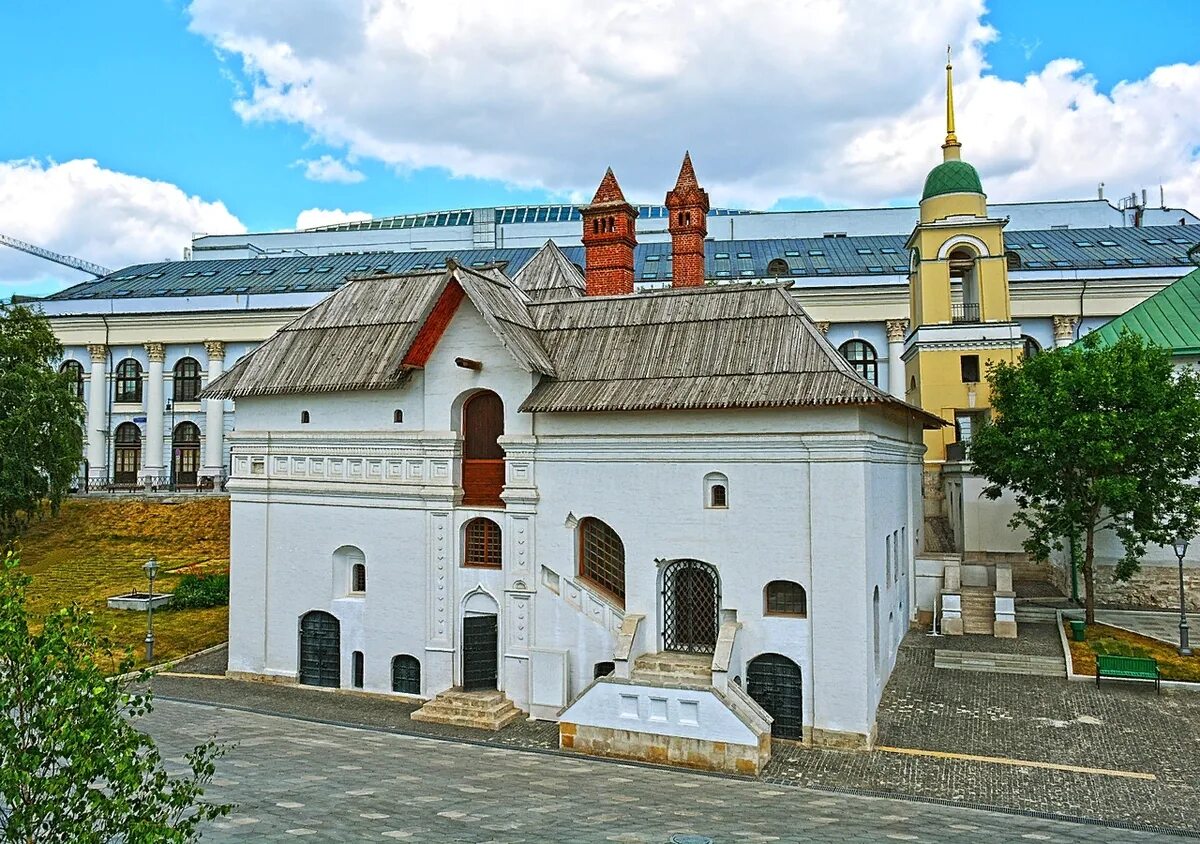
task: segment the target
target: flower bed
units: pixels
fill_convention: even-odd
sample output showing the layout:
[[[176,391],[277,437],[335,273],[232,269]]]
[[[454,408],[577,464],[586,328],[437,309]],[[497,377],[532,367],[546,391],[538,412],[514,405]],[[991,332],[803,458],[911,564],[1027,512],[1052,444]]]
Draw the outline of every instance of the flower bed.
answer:
[[[1174,647],[1158,640],[1102,624],[1089,625],[1085,630],[1085,642],[1073,641],[1069,621],[1064,620],[1064,630],[1071,651],[1074,673],[1078,675],[1094,676],[1096,671],[1096,654],[1107,654],[1153,658],[1157,661],[1162,679],[1179,681],[1200,682],[1200,656],[1194,654],[1189,657],[1180,656]]]

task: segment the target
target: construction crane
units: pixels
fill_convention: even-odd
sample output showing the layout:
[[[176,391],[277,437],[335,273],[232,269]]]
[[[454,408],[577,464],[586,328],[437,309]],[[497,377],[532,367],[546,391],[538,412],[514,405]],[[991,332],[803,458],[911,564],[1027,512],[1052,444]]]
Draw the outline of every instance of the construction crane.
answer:
[[[0,243],[35,256],[87,273],[97,278],[101,278],[110,274],[111,270],[102,266],[68,255],[57,253],[0,233]]]

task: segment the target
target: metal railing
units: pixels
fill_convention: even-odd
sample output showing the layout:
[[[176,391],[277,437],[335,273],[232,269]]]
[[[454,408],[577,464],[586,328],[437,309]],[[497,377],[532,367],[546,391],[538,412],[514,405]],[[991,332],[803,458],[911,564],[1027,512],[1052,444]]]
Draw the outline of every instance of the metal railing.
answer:
[[[101,477],[77,476],[71,482],[70,493],[76,495],[113,494],[162,494],[224,492],[229,477],[226,472],[215,475],[198,475],[194,482],[182,483],[168,475],[140,476],[135,480],[110,476]]]
[[[980,322],[980,307],[978,303],[963,303],[952,304],[952,322],[956,324],[967,323],[976,323]]]

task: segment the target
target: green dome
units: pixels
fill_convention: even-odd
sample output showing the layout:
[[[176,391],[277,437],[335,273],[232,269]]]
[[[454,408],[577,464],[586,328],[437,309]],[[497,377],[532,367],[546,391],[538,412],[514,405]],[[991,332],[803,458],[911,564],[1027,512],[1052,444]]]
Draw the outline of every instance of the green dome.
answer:
[[[961,160],[949,160],[940,164],[930,171],[926,179],[921,201],[937,196],[954,193],[974,193],[983,194],[982,186],[977,172],[973,166]]]

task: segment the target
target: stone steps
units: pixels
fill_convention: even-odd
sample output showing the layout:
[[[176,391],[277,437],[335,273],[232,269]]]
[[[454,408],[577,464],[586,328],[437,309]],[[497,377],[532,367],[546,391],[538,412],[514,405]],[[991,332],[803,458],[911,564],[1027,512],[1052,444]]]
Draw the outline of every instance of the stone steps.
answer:
[[[711,685],[711,655],[703,654],[687,654],[667,652],[660,652],[653,654],[644,654],[636,659],[632,675],[632,679],[652,685],[671,684],[699,685]]]
[[[994,596],[992,590],[986,587],[963,587],[961,591],[961,614],[964,634],[981,634],[990,636],[994,634],[995,609]]]
[[[993,673],[1064,677],[1066,673],[1065,660],[1061,657],[1044,656],[1023,654],[1008,654],[961,651],[946,649],[935,650],[934,662],[935,668]]]
[[[1050,607],[1017,604],[1015,608],[1015,618],[1018,623],[1039,623],[1052,624],[1057,622],[1057,609]]]
[[[502,692],[495,690],[468,692],[458,689],[452,689],[439,695],[411,714],[412,720],[496,731],[525,716]]]

